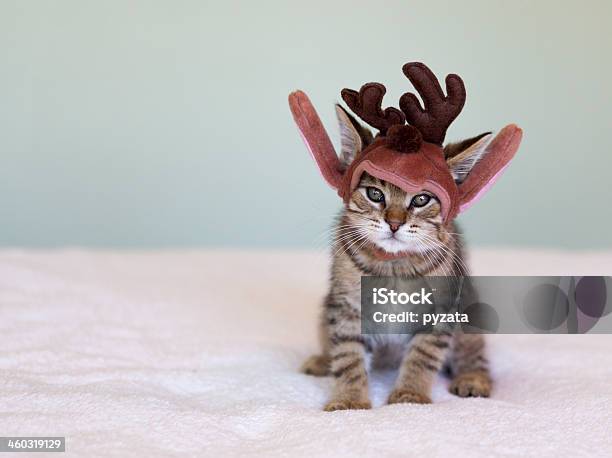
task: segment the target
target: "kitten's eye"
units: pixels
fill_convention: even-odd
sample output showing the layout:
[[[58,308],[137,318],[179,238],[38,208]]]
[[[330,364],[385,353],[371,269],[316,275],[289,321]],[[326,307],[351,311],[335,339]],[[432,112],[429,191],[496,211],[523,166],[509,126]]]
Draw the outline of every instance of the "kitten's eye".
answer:
[[[431,196],[430,196],[426,194],[419,194],[412,199],[411,204],[412,206],[417,207],[422,207],[426,205],[431,200]]]
[[[379,189],[375,187],[367,187],[366,191],[367,193],[368,198],[372,201],[378,203],[384,202],[384,196],[383,192]]]

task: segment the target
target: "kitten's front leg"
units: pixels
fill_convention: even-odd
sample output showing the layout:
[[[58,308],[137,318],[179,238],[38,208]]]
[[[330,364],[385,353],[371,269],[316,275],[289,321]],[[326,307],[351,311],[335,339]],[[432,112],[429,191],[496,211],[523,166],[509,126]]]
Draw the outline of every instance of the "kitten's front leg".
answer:
[[[488,361],[485,355],[485,343],[484,336],[480,334],[468,334],[458,333],[455,338],[456,339],[451,358],[451,366],[454,377],[449,388],[450,392],[461,397],[489,397],[492,387],[492,382],[488,367]]]
[[[413,403],[424,404],[431,403],[430,397],[432,385],[436,375],[440,370],[446,358],[451,339],[451,333],[436,333],[434,334],[419,334],[413,338],[409,349],[402,360],[399,375],[394,388],[388,399],[388,403]]]
[[[331,340],[332,344],[330,349],[331,363],[331,371],[335,379],[335,385],[331,400],[326,405],[324,410],[329,411],[352,409],[367,409],[371,408],[368,391],[368,378],[367,357],[363,337],[359,334],[356,335],[334,335]]]

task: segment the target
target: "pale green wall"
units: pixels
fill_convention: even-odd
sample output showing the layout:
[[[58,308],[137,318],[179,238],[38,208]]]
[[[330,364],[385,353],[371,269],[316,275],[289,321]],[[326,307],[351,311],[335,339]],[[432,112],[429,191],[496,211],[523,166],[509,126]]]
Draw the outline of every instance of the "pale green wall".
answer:
[[[439,74],[456,71],[467,81],[467,107],[448,133],[451,140],[515,122],[525,128],[525,140],[517,158],[493,192],[461,218],[473,244],[534,245],[576,247],[612,247],[612,212],[610,208],[612,164],[611,33],[612,2],[604,1],[297,1],[63,1],[0,0],[0,245],[41,246],[84,245],[107,246],[176,246],[209,245],[271,246],[315,246],[340,202],[321,180],[293,125],[285,102],[288,92],[298,87],[307,91],[336,137],[332,108],[340,89],[376,79],[389,85],[387,103],[391,105],[410,87],[400,70],[404,61],[423,60]]]

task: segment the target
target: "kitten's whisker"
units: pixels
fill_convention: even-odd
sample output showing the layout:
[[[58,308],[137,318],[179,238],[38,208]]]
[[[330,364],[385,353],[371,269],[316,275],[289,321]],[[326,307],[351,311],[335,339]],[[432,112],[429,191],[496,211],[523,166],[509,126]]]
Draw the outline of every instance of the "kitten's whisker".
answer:
[[[358,235],[365,233],[365,230],[362,228],[350,228],[352,229],[341,230],[343,231],[338,231],[334,234],[332,234],[331,239],[332,241],[336,242]]]
[[[439,269],[442,271],[442,276],[446,278],[447,285],[450,287],[450,280],[447,279],[452,276],[450,273],[448,266],[444,264],[443,260],[440,261],[437,267],[432,270]],[[437,251],[432,245],[425,242],[421,240],[418,240],[418,243],[425,247],[426,253],[428,249],[430,251],[427,256],[434,256]],[[435,264],[432,263],[431,265],[432,269]],[[436,275],[436,277],[438,276],[440,275]]]
[[[346,249],[346,253],[348,253],[350,249],[359,243],[359,242],[368,240],[368,236],[366,233],[365,235],[355,239]],[[357,248],[356,250],[353,251],[357,251]]]
[[[344,231],[348,229],[364,228],[370,226],[367,224],[346,224],[348,225],[335,226],[327,229],[323,231],[323,235],[332,233],[337,232]]]
[[[346,232],[346,229],[356,229],[362,227],[368,227],[365,223],[364,225],[346,225],[328,228],[314,238],[312,242],[316,245],[322,244],[328,242],[328,240],[324,240],[325,238],[330,236],[337,237],[338,233],[342,233]]]
[[[438,250],[436,245],[432,243],[428,237],[424,234],[420,234],[420,235],[424,236],[420,238],[419,237],[415,238],[424,246],[428,253],[432,258],[436,256],[436,254],[439,254],[439,250]],[[445,267],[441,265],[440,268],[441,268]]]
[[[367,233],[363,233],[359,235],[347,246],[342,245],[339,250],[334,253],[334,256],[339,256],[337,255],[342,254],[347,253],[351,246],[352,246],[356,243],[364,239],[367,239],[368,235]]]
[[[350,240],[356,236],[360,236],[363,234],[361,232],[357,233],[349,234],[334,240],[332,245],[337,245],[347,241]]]
[[[362,231],[358,234],[357,234],[349,244],[347,247],[347,251],[356,243],[367,237],[369,235],[364,231]]]
[[[425,247],[425,252],[431,261],[431,267],[434,268],[435,264],[434,260],[435,252],[436,252],[435,247],[430,244],[432,243],[427,243],[423,240],[419,240],[420,244]],[[446,267],[443,263],[439,263],[438,267],[437,268],[441,269],[444,275],[446,276],[448,272],[447,271]]]
[[[457,261],[455,258],[455,254],[449,251],[447,247],[432,238],[428,238],[429,243],[435,251],[440,251],[448,257],[457,269],[461,272],[463,269],[461,265]],[[449,271],[444,273],[449,276],[453,276]]]
[[[440,248],[444,250],[451,255],[451,259],[457,268],[458,268],[459,272],[458,271],[459,276],[467,275],[469,271],[466,265],[463,261],[458,254],[448,247],[440,243]]]
[[[440,241],[432,237],[427,234],[419,234],[423,237],[427,239],[432,243],[436,245],[440,249],[444,251],[445,253],[451,257],[451,261],[455,264],[455,266],[459,271],[458,273],[462,275],[467,275],[468,271],[467,267],[461,259],[458,254],[451,249]]]
[[[427,248],[428,248],[421,240],[417,239],[415,239],[419,248],[423,247],[426,249],[420,253],[424,258],[425,256],[426,267],[429,269],[433,269],[435,264],[432,259],[430,254],[428,252]]]
[[[327,233],[336,231],[340,229],[352,228],[361,227],[365,227],[368,225],[364,223],[365,224],[350,224],[338,225],[334,225],[323,230],[323,233]]]
[[[368,228],[366,227],[355,227],[351,228],[343,228],[329,234],[328,235],[336,236],[340,236],[345,234],[350,233],[356,230],[364,230]]]
[[[355,248],[355,251],[360,251],[369,241],[370,240],[366,237],[359,245],[359,246]]]

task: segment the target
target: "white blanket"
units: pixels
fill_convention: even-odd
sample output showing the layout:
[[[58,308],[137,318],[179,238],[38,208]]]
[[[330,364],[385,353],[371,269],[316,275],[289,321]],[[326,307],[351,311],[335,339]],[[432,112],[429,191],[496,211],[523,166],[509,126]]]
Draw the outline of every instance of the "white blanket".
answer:
[[[447,380],[440,378],[435,386],[432,405],[383,405],[395,374],[376,374],[371,387],[375,408],[368,411],[321,412],[331,388],[332,379],[304,376],[296,370],[305,358],[316,351],[315,322],[328,277],[326,255],[303,252],[242,251],[124,252],[3,250],[0,255],[0,436],[66,436],[68,455],[79,456],[361,456],[542,456],[612,456],[612,337],[599,335],[490,336],[490,355],[496,384],[492,399],[461,399],[446,393]],[[501,250],[474,251],[472,266],[475,274],[612,274],[612,253],[599,254]]]

